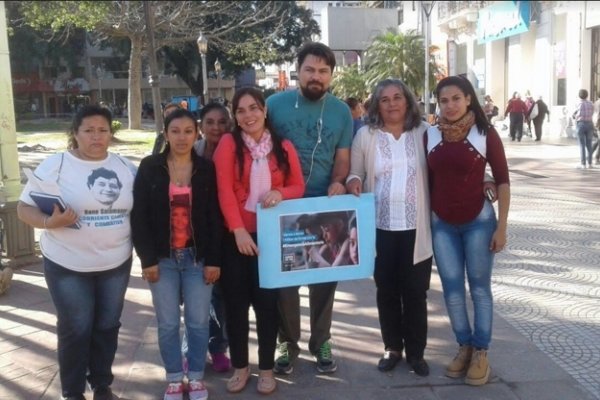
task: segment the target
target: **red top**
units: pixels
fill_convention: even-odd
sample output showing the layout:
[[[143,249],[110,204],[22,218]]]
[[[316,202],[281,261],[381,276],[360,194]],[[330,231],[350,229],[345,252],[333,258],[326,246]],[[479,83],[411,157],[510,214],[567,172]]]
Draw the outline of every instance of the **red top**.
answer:
[[[483,187],[486,162],[490,165],[496,185],[510,182],[507,163],[501,139],[495,129],[490,128],[486,136],[486,158],[478,153],[468,140],[453,142],[441,141],[427,156],[429,171],[431,206],[432,210],[444,221],[454,224],[462,224],[472,220],[480,213],[485,200],[483,192]]]
[[[225,134],[220,140],[213,157],[217,172],[217,181],[219,201],[226,225],[230,231],[243,227],[250,233],[256,232],[257,226],[256,213],[247,211],[244,207],[250,191],[250,174],[252,158],[248,150],[244,145],[244,161],[243,178],[239,180],[239,169],[235,149],[235,143],[232,134]],[[272,152],[269,156],[269,166],[271,173],[271,188],[277,190],[281,193],[284,200],[303,197],[305,185],[300,164],[296,150],[290,141],[284,140],[282,144],[283,148],[287,153],[290,169],[287,177],[279,168],[275,157]]]
[[[525,102],[518,98],[514,98],[514,99],[509,100],[507,107],[505,111],[505,114],[512,113],[525,113],[529,110]]]

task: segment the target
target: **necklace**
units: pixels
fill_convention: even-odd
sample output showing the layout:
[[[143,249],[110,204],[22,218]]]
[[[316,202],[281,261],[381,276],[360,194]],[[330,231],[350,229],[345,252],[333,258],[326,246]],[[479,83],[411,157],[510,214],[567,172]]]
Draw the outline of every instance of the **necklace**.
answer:
[[[173,160],[167,160],[171,182],[175,183],[178,187],[188,186],[191,179],[192,162],[186,162],[177,166]]]

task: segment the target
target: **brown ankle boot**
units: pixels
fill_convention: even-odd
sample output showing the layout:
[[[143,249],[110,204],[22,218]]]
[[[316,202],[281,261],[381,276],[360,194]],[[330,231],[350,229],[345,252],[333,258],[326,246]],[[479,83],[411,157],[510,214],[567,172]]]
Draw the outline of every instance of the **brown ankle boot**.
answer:
[[[473,350],[472,346],[466,345],[461,345],[458,352],[450,364],[447,366],[445,374],[448,377],[454,378],[458,378],[463,377],[466,373],[471,361]]]
[[[475,386],[483,385],[488,382],[491,370],[489,364],[486,350],[477,350],[473,352],[473,353],[468,371],[465,379],[465,383]]]

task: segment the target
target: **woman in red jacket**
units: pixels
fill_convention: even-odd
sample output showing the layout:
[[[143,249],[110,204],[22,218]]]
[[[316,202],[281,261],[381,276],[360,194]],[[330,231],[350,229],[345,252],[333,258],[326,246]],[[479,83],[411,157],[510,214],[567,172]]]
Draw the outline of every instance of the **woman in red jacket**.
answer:
[[[301,198],[304,192],[304,181],[297,153],[291,142],[282,139],[269,129],[265,102],[261,92],[253,88],[242,88],[236,92],[232,102],[236,125],[231,134],[225,134],[219,142],[213,158],[217,168],[217,181],[219,200],[229,233],[225,240],[224,260],[221,281],[226,309],[226,325],[229,338],[231,360],[235,371],[226,386],[229,392],[239,392],[243,390],[250,376],[248,356],[248,340],[249,328],[248,309],[251,304],[255,310],[258,341],[259,377],[257,389],[261,394],[269,394],[275,390],[276,384],[273,374],[274,358],[278,325],[277,289],[264,289],[259,287],[258,272],[257,222],[256,211],[259,204],[263,207],[274,207],[284,199]]]

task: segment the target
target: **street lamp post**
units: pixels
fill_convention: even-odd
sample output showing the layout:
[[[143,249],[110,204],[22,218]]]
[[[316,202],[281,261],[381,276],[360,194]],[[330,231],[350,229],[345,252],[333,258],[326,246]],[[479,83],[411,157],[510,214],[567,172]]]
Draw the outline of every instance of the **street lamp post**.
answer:
[[[99,65],[96,69],[96,73],[97,75],[99,92],[98,103],[102,100],[102,79],[104,75],[104,71],[102,67]]]
[[[218,59],[217,59],[214,64],[215,71],[217,76],[218,90],[218,96],[219,98],[223,97],[221,95],[221,64]]]
[[[430,104],[430,100],[429,77],[430,73],[429,69],[430,65],[430,55],[429,51],[430,33],[430,18],[435,2],[436,1],[421,1],[421,6],[423,14],[424,43],[425,63],[425,77],[423,99],[425,111],[425,116],[429,123]]]
[[[201,56],[202,62],[202,68],[203,90],[203,105],[207,104],[207,72],[206,59],[206,55],[208,48],[208,41],[206,37],[200,32],[197,42],[198,50]]]

